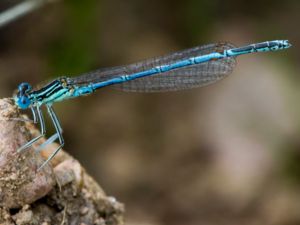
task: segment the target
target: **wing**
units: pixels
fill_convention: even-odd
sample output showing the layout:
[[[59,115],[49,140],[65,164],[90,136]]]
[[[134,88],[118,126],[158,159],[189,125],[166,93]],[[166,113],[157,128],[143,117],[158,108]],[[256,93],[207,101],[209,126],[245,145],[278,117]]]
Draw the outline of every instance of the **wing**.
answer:
[[[168,71],[153,75],[142,77],[134,80],[112,85],[114,88],[125,91],[138,92],[152,92],[171,91],[194,88],[207,85],[216,82],[231,73],[235,65],[235,57],[228,57],[218,60],[213,60]],[[200,46],[159,57],[154,58],[143,61],[125,66],[106,68],[87,73],[75,78],[68,78],[68,83],[75,85],[85,85],[89,83],[97,83],[124,75],[129,75],[148,70],[155,67],[163,65],[167,65],[194,57],[204,55],[215,52],[221,52],[235,47],[231,44],[227,43],[218,43],[216,44],[212,44]]]

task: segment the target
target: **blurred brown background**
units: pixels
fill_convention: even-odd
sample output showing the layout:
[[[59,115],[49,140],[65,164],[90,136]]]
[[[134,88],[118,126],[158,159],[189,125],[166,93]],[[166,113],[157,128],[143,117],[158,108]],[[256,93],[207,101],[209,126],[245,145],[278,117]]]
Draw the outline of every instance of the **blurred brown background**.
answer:
[[[106,192],[126,204],[126,220],[129,225],[230,225],[234,224],[257,225],[300,225],[300,114],[299,99],[300,19],[300,2],[296,0],[254,0],[250,1],[230,0],[187,0],[183,1],[165,0],[134,0],[130,1],[114,0],[61,0],[47,5],[22,18],[0,29],[0,97],[10,96],[20,82],[27,81],[34,85],[63,75],[72,76],[101,67],[120,65],[194,46],[219,41],[227,41],[240,45],[275,39],[289,39],[294,46],[290,49],[278,52],[246,55],[238,58],[238,64],[233,74],[221,82],[204,88],[180,92],[148,94],[123,93],[106,88],[91,96],[56,104],[55,108],[63,126],[66,142],[65,149],[77,158],[98,181]],[[1,12],[21,1],[1,0],[0,7]],[[48,137],[55,130],[48,127]]]

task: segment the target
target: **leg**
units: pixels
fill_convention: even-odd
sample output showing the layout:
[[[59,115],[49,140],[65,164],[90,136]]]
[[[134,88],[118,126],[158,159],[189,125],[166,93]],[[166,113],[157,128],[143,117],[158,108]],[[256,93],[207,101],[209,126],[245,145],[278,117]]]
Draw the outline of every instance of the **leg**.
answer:
[[[34,107],[31,107],[31,109],[33,117],[33,123],[35,123],[35,125],[38,121],[38,119],[36,111]]]
[[[38,107],[36,108],[37,112],[37,116],[36,118],[36,113],[33,108],[32,110],[34,119],[34,121],[35,119],[37,123],[39,120],[40,124],[41,134],[25,144],[17,150],[17,152],[21,152],[29,147],[35,142],[45,135],[46,130],[45,129],[45,125],[43,115],[41,111],[40,107]]]
[[[43,143],[35,149],[36,152],[40,152],[41,151],[48,145],[52,143],[58,138],[58,134],[56,133],[49,138]]]
[[[45,142],[48,144],[52,142],[58,137],[60,144],[60,145],[48,158],[39,168],[38,170],[42,169],[49,161],[55,157],[55,156],[60,150],[63,146],[64,144],[64,140],[62,134],[62,129],[59,122],[57,117],[51,105],[47,105],[48,112],[51,118],[53,123],[56,130],[56,134],[55,134],[51,137],[48,139],[52,139],[48,142]]]
[[[49,113],[54,124],[56,124],[58,127],[60,132],[58,133],[58,132],[53,135],[49,138],[42,144],[37,148],[35,150],[36,152],[40,152],[41,151],[48,145],[52,143],[58,138],[59,138],[59,134],[60,134],[61,137],[60,142],[61,144],[61,140],[63,140],[61,133],[62,133],[62,129],[59,121],[55,113],[54,112],[53,108],[50,106],[46,107],[48,108],[48,113]],[[55,121],[55,122],[53,121],[54,119]],[[49,111],[50,109],[50,113]],[[52,117],[51,115],[52,113]]]

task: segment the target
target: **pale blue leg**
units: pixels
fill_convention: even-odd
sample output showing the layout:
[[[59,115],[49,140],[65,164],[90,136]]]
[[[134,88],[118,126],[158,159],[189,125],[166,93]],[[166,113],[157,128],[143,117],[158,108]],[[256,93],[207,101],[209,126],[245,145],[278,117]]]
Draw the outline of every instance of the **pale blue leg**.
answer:
[[[60,144],[60,145],[48,158],[39,168],[38,170],[42,169],[49,161],[51,161],[64,145],[64,140],[62,134],[62,129],[59,122],[57,117],[51,105],[46,105],[49,114],[51,118],[53,123],[56,130],[56,134],[55,134],[49,138],[49,141],[47,141],[42,145],[45,146],[51,143],[58,137]]]
[[[52,143],[59,137],[57,133],[56,133],[49,138],[42,144],[35,149],[36,152],[40,152],[41,151],[48,145]]]
[[[35,123],[36,123],[40,122],[40,126],[41,134],[25,144],[17,150],[18,153],[23,151],[29,147],[38,140],[44,136],[46,132],[45,127],[45,125],[43,115],[39,106],[38,108],[37,106],[36,111],[33,108],[32,110]],[[37,110],[37,114],[36,112]]]
[[[55,119],[57,126],[58,124],[59,130],[60,132],[58,132],[53,135],[49,138],[42,144],[37,148],[35,150],[36,152],[40,152],[41,151],[48,145],[52,143],[58,138],[59,138],[59,133],[61,134],[62,132],[62,128],[55,113],[54,112],[53,108],[50,106],[49,105],[51,112],[49,112],[49,108],[48,111],[50,115],[51,115],[52,112],[53,116],[53,119],[52,116],[51,117],[52,120]],[[62,139],[62,134],[61,137]],[[54,121],[53,122],[54,124]]]
[[[36,111],[34,107],[31,107],[31,109],[33,117],[33,123],[35,123],[35,125],[38,121],[38,119]]]

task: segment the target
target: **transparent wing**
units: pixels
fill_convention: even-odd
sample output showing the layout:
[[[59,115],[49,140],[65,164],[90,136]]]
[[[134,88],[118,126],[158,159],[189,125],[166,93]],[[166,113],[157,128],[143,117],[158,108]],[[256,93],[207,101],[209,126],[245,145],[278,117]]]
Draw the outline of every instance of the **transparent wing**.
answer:
[[[194,65],[176,69],[165,72],[136,79],[118,84],[112,84],[113,87],[124,91],[141,92],[152,92],[171,91],[194,88],[210,84],[219,80],[231,73],[235,65],[235,58],[231,57],[228,57],[223,59],[210,61]],[[199,56],[215,52],[223,52],[224,50],[234,48],[233,44],[225,43],[218,43],[216,44],[211,44],[203,46],[200,46],[163,56],[150,59],[129,65],[102,69],[73,78],[68,78],[68,83],[78,85],[84,85],[88,83],[96,83],[124,75],[130,75],[138,72],[145,71],[158,66],[172,64],[192,57]]]

